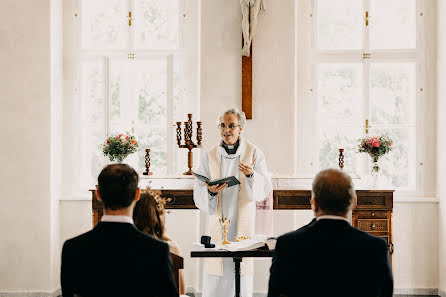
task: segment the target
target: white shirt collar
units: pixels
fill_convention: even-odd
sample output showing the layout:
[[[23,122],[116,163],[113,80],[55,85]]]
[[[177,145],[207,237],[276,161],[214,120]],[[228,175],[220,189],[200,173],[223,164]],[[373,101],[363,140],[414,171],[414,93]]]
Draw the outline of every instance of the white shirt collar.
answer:
[[[347,218],[339,216],[331,215],[323,215],[316,218],[317,222],[318,221],[322,219],[341,220],[344,220],[350,224],[350,222]]]
[[[134,224],[133,220],[131,217],[123,215],[103,215],[101,219],[101,222],[112,222],[123,223],[127,223]]]
[[[233,154],[228,154],[222,145],[223,141],[223,140],[220,141],[218,146],[217,147],[217,159],[221,160],[222,157],[229,159],[234,159],[238,157],[241,159],[243,158],[245,151],[245,141],[241,138],[243,137],[239,136],[239,145],[236,152]]]

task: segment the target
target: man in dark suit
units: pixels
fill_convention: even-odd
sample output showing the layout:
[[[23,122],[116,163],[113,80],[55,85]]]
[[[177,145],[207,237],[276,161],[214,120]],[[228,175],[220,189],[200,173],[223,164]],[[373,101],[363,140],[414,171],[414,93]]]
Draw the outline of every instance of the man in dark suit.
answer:
[[[388,297],[393,296],[393,281],[390,261],[387,246],[384,240],[361,231],[352,227],[348,220],[348,214],[356,200],[356,194],[350,177],[342,171],[334,169],[329,169],[319,172],[313,181],[311,205],[316,217],[315,221],[295,231],[283,235],[278,238],[270,272],[269,288],[268,297],[284,296],[327,297],[335,296]]]
[[[169,249],[167,244],[141,232],[134,227],[132,217],[134,205],[139,199],[138,176],[134,169],[124,164],[112,164],[104,168],[98,178],[97,198],[104,203],[104,215],[98,225],[92,230],[65,242],[62,251],[61,283],[63,297],[80,296],[153,296],[162,297],[179,296],[173,278]]]

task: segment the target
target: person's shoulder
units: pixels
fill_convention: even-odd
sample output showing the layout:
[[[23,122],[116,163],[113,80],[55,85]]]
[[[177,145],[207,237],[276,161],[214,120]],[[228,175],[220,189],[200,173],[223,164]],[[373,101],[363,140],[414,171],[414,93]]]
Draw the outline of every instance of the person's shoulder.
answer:
[[[209,154],[214,153],[217,151],[218,145],[213,145],[213,146],[206,150],[206,152],[201,154],[201,161],[207,161],[209,158]]]
[[[279,250],[282,255],[288,254],[286,255],[292,255],[296,253],[296,249],[302,248],[310,244],[313,240],[311,236],[312,231],[311,230],[311,226],[306,225],[296,230],[288,232],[278,237],[276,245],[276,250]]]
[[[258,159],[259,158],[263,158],[264,156],[264,154],[262,150],[257,145],[253,143],[248,140],[244,140],[246,144],[252,147],[254,157]]]
[[[242,141],[244,141],[246,145],[252,146],[254,150],[259,149],[258,146],[249,140],[245,139],[242,139]]]
[[[167,243],[152,236],[142,232],[136,229],[136,226],[135,228],[135,237],[137,238],[138,242],[146,246],[148,246],[157,249],[168,249],[168,245]]]
[[[69,247],[77,245],[87,241],[93,236],[94,236],[95,230],[96,229],[93,229],[86,232],[72,238],[66,240],[64,244],[64,247]]]
[[[210,152],[210,150],[206,151],[206,153],[202,153],[201,156],[201,162],[207,162],[209,158],[209,156],[208,156]]]
[[[297,238],[304,237],[308,234],[312,232],[312,229],[316,221],[314,218],[311,222],[293,231],[288,232],[280,236],[278,239],[279,240],[283,242],[285,242],[296,239]]]
[[[167,243],[169,246],[169,248],[170,252],[171,252],[179,256],[181,256],[180,249],[178,243],[172,240],[168,240],[170,241],[167,241]]]
[[[358,241],[371,248],[376,248],[378,249],[383,248],[387,249],[386,241],[382,238],[378,237],[366,232],[353,227],[351,227],[351,230],[353,234],[357,239]]]
[[[72,238],[66,240],[63,245],[62,249],[62,253],[65,255],[72,255],[81,254],[88,250],[92,244],[94,244],[96,236],[95,234],[97,230],[93,229],[89,231]]]
[[[217,149],[220,145],[221,144],[216,144],[212,146],[205,152],[209,153],[213,151],[217,150]]]

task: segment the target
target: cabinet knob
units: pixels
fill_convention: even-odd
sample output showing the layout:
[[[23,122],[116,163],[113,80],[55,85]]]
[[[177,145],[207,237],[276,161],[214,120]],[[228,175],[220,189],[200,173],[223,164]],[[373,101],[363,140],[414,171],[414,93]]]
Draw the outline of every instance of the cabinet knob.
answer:
[[[372,223],[371,225],[371,229],[374,230],[376,227],[376,225]]]
[[[371,216],[374,217],[375,217],[375,212],[372,212]]]
[[[395,253],[394,252],[394,244],[393,243],[389,243],[388,247],[390,255],[391,254]]]

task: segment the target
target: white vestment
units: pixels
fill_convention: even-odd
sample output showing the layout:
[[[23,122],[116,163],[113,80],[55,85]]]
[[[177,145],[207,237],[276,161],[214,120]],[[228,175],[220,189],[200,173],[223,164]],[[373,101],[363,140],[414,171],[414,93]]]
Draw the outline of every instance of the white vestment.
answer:
[[[207,273],[207,265],[205,265],[203,280],[203,297],[233,297],[235,292],[234,265],[232,258],[223,258],[222,276],[218,275],[211,275]],[[245,186],[246,196],[253,201],[260,201],[264,199],[272,189],[271,179],[268,173],[265,158],[263,152],[258,148],[254,146],[252,159],[256,159],[254,166],[254,173],[252,177],[244,178]],[[233,186],[223,190],[221,194],[221,205],[222,217],[231,219],[227,235],[228,241],[233,241],[237,235],[238,211],[238,203],[240,186]],[[240,139],[239,146],[235,154],[228,154],[222,146],[222,143],[216,147],[216,153],[217,157],[220,161],[220,177],[234,176],[240,180],[241,173],[238,168],[241,159],[243,159],[247,144],[243,139]],[[194,191],[194,201],[196,206],[209,215],[213,215],[216,212],[218,203],[218,196],[211,196],[208,192],[206,184],[195,178]],[[241,296],[246,297],[252,297],[253,281],[253,274],[241,274]],[[211,179],[209,160],[209,154],[207,153],[202,156],[197,173],[205,176]],[[215,243],[215,238],[212,238],[212,242]],[[255,209],[255,202],[253,206]]]

